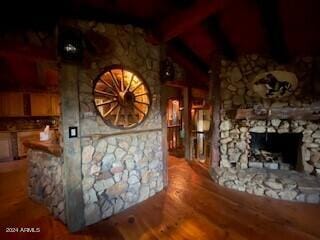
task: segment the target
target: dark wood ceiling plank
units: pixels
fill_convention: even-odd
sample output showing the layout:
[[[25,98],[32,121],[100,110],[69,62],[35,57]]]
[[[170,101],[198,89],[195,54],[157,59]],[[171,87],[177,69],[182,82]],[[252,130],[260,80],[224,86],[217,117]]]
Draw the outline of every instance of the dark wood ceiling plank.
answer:
[[[279,1],[277,0],[255,0],[260,10],[261,16],[262,25],[265,31],[265,36],[267,39],[268,44],[270,53],[274,59],[280,63],[287,63],[290,59],[288,49],[285,40],[283,32],[284,32],[282,25],[282,21],[279,10],[279,5],[278,7]]]
[[[218,16],[214,15],[210,15],[203,23],[203,24],[207,29],[209,34],[214,40],[217,45],[218,52],[219,51],[221,51],[221,55],[222,54],[229,59],[233,60],[235,59],[237,55],[236,51],[229,40],[227,36],[221,28]]]
[[[283,33],[285,37],[285,39],[289,52],[292,56],[297,55],[320,55],[320,33],[319,29],[320,17],[320,0],[309,0],[305,1],[297,0],[280,0],[279,3],[279,9],[282,22]]]
[[[199,67],[192,57],[191,59],[189,54],[191,50],[189,50],[185,52],[178,47],[174,44],[168,44],[167,49],[167,54],[185,70],[186,74],[186,81],[191,85],[195,87],[202,88],[204,88],[208,86],[208,70],[209,66],[204,63],[200,63],[204,65],[201,67]]]
[[[166,17],[156,28],[157,32],[154,32],[157,38],[162,41],[166,42],[174,38],[187,31],[194,26],[200,23],[209,16],[217,12],[222,9],[226,1],[224,0],[201,0],[203,1],[198,0],[193,6],[182,10],[171,15]]]
[[[207,28],[201,25],[197,25],[188,31],[180,35],[180,37],[191,50],[196,54],[205,62],[209,65],[211,64],[212,60],[212,56],[217,50],[217,45],[214,40],[214,39],[210,37]]]
[[[183,56],[191,62],[195,68],[197,68],[204,73],[207,74],[210,69],[209,65],[202,60],[198,55],[193,52],[193,50],[188,47],[184,42],[184,41],[178,38],[172,39],[169,43],[176,51],[180,53],[181,56]]]

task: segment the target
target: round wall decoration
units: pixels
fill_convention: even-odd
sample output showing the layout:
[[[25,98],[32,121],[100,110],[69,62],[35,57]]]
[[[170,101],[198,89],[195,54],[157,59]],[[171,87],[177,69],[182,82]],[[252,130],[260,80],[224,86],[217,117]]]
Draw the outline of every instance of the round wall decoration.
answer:
[[[101,117],[102,117],[106,124],[112,127],[125,129],[134,127],[141,123],[147,117],[151,104],[150,92],[144,80],[139,74],[120,65],[114,65],[105,69],[97,78],[94,83],[93,93],[94,95],[94,103]]]
[[[292,94],[297,87],[298,85],[298,80],[295,74],[290,72],[284,71],[269,71],[271,72],[262,73],[256,76],[253,82],[253,91],[257,93],[260,97],[265,98],[279,98],[286,97]]]

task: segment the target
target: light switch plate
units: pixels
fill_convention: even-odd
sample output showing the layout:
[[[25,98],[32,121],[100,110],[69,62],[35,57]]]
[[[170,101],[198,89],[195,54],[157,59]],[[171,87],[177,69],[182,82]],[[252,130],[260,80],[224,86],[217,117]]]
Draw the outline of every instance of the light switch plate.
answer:
[[[76,127],[69,127],[69,138],[74,138],[78,137],[78,128]]]

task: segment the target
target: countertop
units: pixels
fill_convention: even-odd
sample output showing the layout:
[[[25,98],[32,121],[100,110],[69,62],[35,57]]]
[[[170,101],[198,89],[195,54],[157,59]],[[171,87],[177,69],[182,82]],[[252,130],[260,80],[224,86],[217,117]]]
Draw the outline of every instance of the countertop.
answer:
[[[62,153],[62,150],[59,144],[58,143],[54,143],[51,141],[28,141],[28,140],[23,143],[26,147],[37,150],[41,150],[58,157],[60,157]]]

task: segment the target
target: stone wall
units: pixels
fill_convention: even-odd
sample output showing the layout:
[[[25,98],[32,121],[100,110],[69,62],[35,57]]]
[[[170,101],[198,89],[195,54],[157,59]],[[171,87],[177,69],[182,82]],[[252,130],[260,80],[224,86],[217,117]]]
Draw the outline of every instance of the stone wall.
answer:
[[[290,121],[275,119],[271,121],[245,120],[235,120],[227,114],[228,111],[240,108],[251,108],[257,105],[260,105],[266,108],[293,107],[304,107],[309,106],[317,100],[309,94],[312,74],[312,58],[308,57],[300,58],[296,58],[291,64],[285,65],[280,65],[268,58],[255,55],[247,55],[239,58],[237,62],[223,61],[220,74],[221,82],[222,109],[220,131],[220,138],[221,167],[236,167],[244,169],[248,167],[248,158],[250,139],[250,132],[259,132],[257,133],[269,132],[288,133],[286,132],[303,133],[303,140],[302,150],[303,166],[305,171],[311,172],[314,169],[307,162],[320,151],[320,141],[319,137],[320,129],[320,122],[295,120]],[[291,96],[276,100],[268,99],[264,99],[255,94],[252,88],[252,82],[257,74],[275,70],[284,70],[296,73],[299,83],[298,87]]]
[[[82,159],[83,185],[85,208],[85,214],[86,224],[88,225],[117,213],[127,208],[152,196],[163,188],[163,161],[161,147],[161,143],[162,139],[161,132],[152,132],[144,134],[133,134],[113,136],[94,140],[83,145]]]
[[[86,225],[92,224],[104,218],[108,217],[150,197],[163,189],[163,171],[162,136],[160,106],[160,81],[159,76],[160,54],[160,48],[146,42],[143,30],[128,25],[124,26],[119,26],[94,22],[77,21],[76,26],[86,35],[100,35],[99,39],[107,43],[103,49],[99,49],[100,54],[90,55],[86,60],[86,64],[79,69],[80,130],[82,154],[82,184],[84,204],[84,216]],[[132,129],[126,130],[116,129],[106,125],[97,112],[94,106],[92,90],[94,80],[102,70],[113,64],[121,64],[140,73],[148,85],[152,96],[152,104],[147,117],[141,124]],[[95,45],[94,39],[90,42]]]
[[[43,203],[55,217],[60,219],[64,223],[66,222],[65,217],[65,201],[63,185],[63,174],[62,176],[63,161],[61,157],[57,157],[48,153],[39,150],[29,149],[28,152],[28,159],[29,163],[28,168],[29,175],[28,184],[28,192],[30,197],[34,200]]]
[[[90,136],[96,134],[115,134],[133,131],[129,130],[116,129],[108,126],[101,118],[95,108],[93,100],[92,85],[98,74],[102,72],[104,68],[114,64],[119,64],[139,72],[146,82],[150,90],[152,98],[152,104],[147,119],[138,126],[134,128],[134,131],[161,128],[160,101],[160,78],[159,74],[160,68],[160,47],[151,45],[144,40],[145,36],[143,30],[139,28],[135,28],[130,25],[120,26],[91,22],[78,21],[78,26],[84,33],[92,31],[104,38],[107,43],[106,49],[98,49],[105,54],[89,58],[88,67],[82,67],[79,72],[80,114],[81,136]]]

